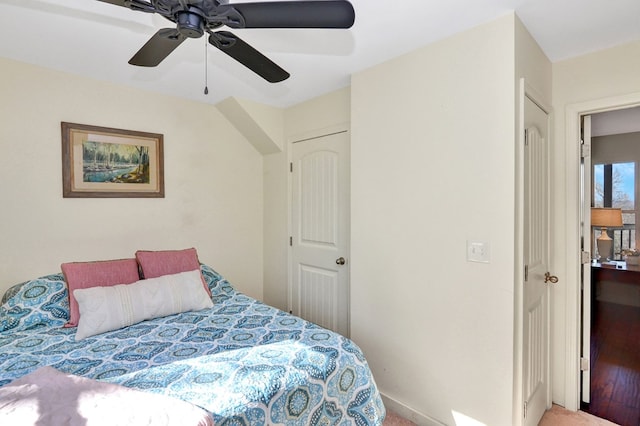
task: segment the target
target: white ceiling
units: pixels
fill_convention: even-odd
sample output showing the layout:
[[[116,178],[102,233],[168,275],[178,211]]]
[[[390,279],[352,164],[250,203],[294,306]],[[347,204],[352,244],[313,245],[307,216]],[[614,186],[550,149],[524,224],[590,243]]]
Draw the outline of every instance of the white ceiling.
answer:
[[[208,49],[208,97],[203,94],[205,74],[205,38],[186,41],[155,69],[130,66],[126,61],[159,29],[174,25],[160,16],[137,12],[95,0],[0,0],[0,56],[78,74],[205,102],[214,103],[231,96],[281,107],[286,107],[347,85],[353,73],[448,36],[515,11],[552,62],[640,39],[640,0],[351,0],[356,12],[356,24],[349,30],[254,29],[232,31],[291,73],[291,79],[271,85],[213,47]]]

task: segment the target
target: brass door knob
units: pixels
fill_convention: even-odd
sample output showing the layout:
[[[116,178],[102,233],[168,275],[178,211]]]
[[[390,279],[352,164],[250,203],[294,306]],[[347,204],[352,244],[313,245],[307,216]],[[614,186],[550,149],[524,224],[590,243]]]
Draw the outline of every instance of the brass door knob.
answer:
[[[553,283],[557,283],[558,281],[558,277],[552,275],[548,272],[545,273],[545,278],[544,282],[546,283],[550,282]]]

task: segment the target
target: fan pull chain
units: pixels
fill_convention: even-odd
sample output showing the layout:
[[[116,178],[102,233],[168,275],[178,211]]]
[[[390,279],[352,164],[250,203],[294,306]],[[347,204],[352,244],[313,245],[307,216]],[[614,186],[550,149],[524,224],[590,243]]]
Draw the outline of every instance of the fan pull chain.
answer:
[[[208,95],[209,92],[208,87],[208,60],[207,39],[205,36],[204,40],[205,40],[204,46],[205,45],[205,82],[204,95]]]

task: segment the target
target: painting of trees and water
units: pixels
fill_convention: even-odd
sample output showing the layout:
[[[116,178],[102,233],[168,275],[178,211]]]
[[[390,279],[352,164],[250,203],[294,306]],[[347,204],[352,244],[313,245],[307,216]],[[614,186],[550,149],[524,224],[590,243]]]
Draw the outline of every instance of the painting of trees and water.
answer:
[[[164,198],[163,134],[102,127],[61,121],[62,139],[62,166],[63,198]]]
[[[82,165],[83,181],[97,183],[119,183],[148,184],[150,180],[149,153],[149,147],[133,145],[88,141],[84,141],[82,145],[83,159]]]

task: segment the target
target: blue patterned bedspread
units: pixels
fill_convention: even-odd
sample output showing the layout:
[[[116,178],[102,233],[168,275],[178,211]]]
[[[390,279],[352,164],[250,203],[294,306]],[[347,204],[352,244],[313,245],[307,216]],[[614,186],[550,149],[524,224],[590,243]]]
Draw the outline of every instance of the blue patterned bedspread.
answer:
[[[119,330],[108,332],[75,342],[75,328],[63,328],[69,311],[63,275],[52,275],[25,283],[10,290],[0,306],[0,386],[39,368],[48,365],[65,372],[183,399],[210,411],[216,424],[241,425],[285,424],[290,425],[381,425],[385,415],[385,409],[366,361],[360,349],[349,339],[262,303],[238,292],[212,269],[203,265],[202,270],[212,292],[215,307],[206,310],[179,314],[147,321]]]

